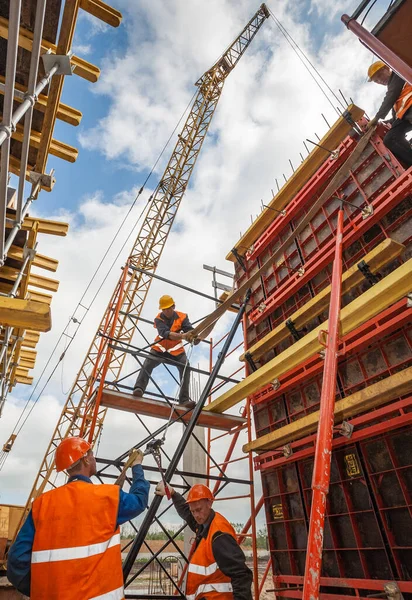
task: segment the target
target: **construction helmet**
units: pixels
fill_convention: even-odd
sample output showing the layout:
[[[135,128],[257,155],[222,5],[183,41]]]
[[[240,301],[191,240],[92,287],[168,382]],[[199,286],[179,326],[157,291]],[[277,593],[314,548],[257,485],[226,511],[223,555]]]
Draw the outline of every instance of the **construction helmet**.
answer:
[[[376,61],[369,66],[368,71],[368,80],[369,82],[373,81],[373,77],[378,71],[387,66],[384,62],[379,60],[380,61]]]
[[[56,472],[60,472],[69,468],[86,455],[91,448],[90,443],[79,437],[66,437],[57,448],[55,454]]]
[[[159,300],[159,309],[162,310],[167,309],[173,306],[175,303],[172,297],[168,295],[163,295]]]
[[[195,484],[190,490],[187,499],[187,503],[195,502],[202,499],[208,499],[213,501],[214,497],[212,493],[208,487],[202,484]]]

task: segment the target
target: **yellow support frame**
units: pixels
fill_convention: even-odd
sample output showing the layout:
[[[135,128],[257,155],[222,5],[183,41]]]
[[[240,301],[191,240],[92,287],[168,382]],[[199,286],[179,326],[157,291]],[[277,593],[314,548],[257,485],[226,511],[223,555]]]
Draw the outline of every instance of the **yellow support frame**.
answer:
[[[412,367],[409,367],[370,386],[336,402],[335,407],[335,425],[346,419],[371,410],[404,395],[412,392]],[[316,411],[272,432],[264,435],[243,446],[244,453],[252,451],[260,452],[278,448],[311,434],[317,431],[320,413]]]
[[[68,162],[74,163],[77,159],[78,155],[78,149],[70,145],[53,138],[50,145],[49,152],[50,154]],[[41,139],[41,133],[32,129],[30,133],[30,147],[36,149],[40,149]],[[12,134],[12,138],[22,143],[24,138],[24,130],[23,125],[17,124],[15,132]]]
[[[388,264],[402,253],[405,246],[389,238],[387,238],[363,258],[373,274],[384,266]],[[321,314],[328,307],[331,290],[330,285],[323,290],[298,310],[290,316],[290,320],[293,322],[296,329],[302,328],[307,322]],[[247,351],[255,361],[257,360],[267,352],[290,336],[290,332],[285,323],[282,323],[274,329],[255,344]],[[342,295],[348,293],[365,280],[356,263],[342,275]],[[245,353],[240,356],[241,361],[245,361]]]
[[[28,330],[32,330],[42,332],[48,332],[51,328],[51,317],[50,308],[47,304],[34,301],[0,296],[0,322],[3,326],[16,327]]]
[[[205,407],[206,411],[217,412],[221,413],[236,405],[248,396],[281,376],[324,348],[317,338],[322,331],[327,330],[328,325],[326,321],[301,339]],[[342,337],[349,333],[409,293],[412,286],[412,258],[402,265],[341,310],[340,321]]]

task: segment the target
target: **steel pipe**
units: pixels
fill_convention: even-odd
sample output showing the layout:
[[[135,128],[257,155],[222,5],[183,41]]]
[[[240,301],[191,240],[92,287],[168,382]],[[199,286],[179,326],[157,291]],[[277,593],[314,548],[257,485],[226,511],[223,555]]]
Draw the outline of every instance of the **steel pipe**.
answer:
[[[329,490],[335,403],[339,337],[339,323],[341,300],[342,276],[343,217],[343,209],[339,208],[335,250],[335,255],[333,267],[328,327],[320,406],[320,414],[316,441],[316,445],[312,483],[312,498],[309,531],[308,537],[302,600],[319,600],[319,595],[324,533],[324,527],[327,495]]]
[[[0,141],[3,137],[6,142],[1,152],[0,173],[0,258],[4,253],[5,227],[7,193],[10,150],[10,139],[12,131],[12,116],[14,96],[14,88],[17,60],[21,5],[21,0],[15,0],[9,3],[9,28],[7,48],[5,80],[6,86],[3,107],[3,119],[0,129]]]
[[[17,233],[21,228],[22,224],[31,204],[35,199],[37,194],[41,187],[40,180],[34,187],[21,212],[20,220],[17,222],[17,218],[8,236],[4,246],[4,253],[0,260],[0,267],[5,263],[5,258],[11,247],[13,243]]]
[[[23,139],[20,162],[20,172],[17,199],[16,212],[16,222],[21,222],[22,208],[25,180],[30,144],[30,140],[33,112],[37,98],[34,94],[36,85],[39,64],[45,12],[46,4],[46,0],[37,0],[35,23],[33,38],[33,42],[28,82],[27,97],[33,98],[25,115]]]
[[[342,21],[350,31],[351,31],[360,39],[362,43],[384,62],[403,79],[412,85],[412,68],[384,44],[375,36],[358,23],[354,18],[344,14],[341,18]]]

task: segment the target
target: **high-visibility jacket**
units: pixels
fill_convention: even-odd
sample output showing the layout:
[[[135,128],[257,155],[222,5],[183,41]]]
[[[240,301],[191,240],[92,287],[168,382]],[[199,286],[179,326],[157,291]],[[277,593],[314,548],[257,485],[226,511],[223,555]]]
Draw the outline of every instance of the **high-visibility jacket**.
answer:
[[[412,85],[406,82],[398,99],[394,105],[394,110],[398,119],[401,119],[407,111],[408,109],[412,107]]]
[[[94,485],[81,481],[74,481],[39,496],[33,503],[32,514],[35,527],[35,534],[32,552],[30,600],[124,600],[124,596],[120,540],[120,530],[117,524],[117,518],[119,503],[119,487],[115,485]]]
[[[172,340],[163,338],[158,335],[155,339],[155,344],[153,345],[153,349],[159,352],[167,352],[174,356],[177,356],[184,353],[184,349],[183,345],[182,340]],[[170,329],[171,332],[179,333],[182,329],[183,323],[187,317],[187,314],[176,311],[175,310],[175,314],[177,314],[178,318],[174,320],[172,325]],[[155,319],[161,319],[162,313],[159,313]],[[156,324],[153,325],[156,327]]]
[[[186,590],[186,596],[187,600],[194,600],[202,598],[209,600],[233,600],[234,596],[232,590],[231,579],[225,575],[219,568],[215,560],[212,549],[213,536],[218,532],[232,535],[236,540],[236,534],[234,529],[224,516],[216,512],[210,525],[207,537],[202,539],[193,554],[189,563]]]

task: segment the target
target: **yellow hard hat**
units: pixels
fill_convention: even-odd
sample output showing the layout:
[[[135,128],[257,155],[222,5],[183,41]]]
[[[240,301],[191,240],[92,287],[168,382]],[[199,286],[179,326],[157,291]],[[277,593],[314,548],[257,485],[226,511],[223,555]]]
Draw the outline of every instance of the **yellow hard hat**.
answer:
[[[369,82],[373,80],[373,77],[378,71],[387,66],[384,62],[379,60],[380,61],[376,61],[369,66],[368,71],[368,80]]]
[[[168,295],[163,295],[159,300],[159,309],[163,310],[172,307],[175,303],[172,297]]]

